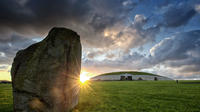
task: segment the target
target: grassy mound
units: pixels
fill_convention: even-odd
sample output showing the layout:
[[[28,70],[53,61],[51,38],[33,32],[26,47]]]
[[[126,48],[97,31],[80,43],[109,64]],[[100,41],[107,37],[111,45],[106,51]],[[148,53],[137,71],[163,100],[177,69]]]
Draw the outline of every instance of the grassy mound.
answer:
[[[155,74],[144,72],[130,71],[121,71],[119,72],[114,72],[106,73],[98,75],[98,76],[103,75],[117,75],[126,74],[139,75],[147,75],[156,76],[160,76]]]

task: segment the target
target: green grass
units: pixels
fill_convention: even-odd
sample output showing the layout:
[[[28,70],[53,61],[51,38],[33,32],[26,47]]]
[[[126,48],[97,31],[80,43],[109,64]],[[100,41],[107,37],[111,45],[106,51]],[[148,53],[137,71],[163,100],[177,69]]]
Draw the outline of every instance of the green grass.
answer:
[[[158,75],[150,73],[144,72],[130,71],[122,71],[120,72],[113,72],[101,74],[99,75],[117,75],[126,74],[139,75],[147,75],[158,76]]]
[[[0,112],[12,112],[13,101],[12,94],[12,89],[11,84],[0,84]]]
[[[88,82],[88,86],[82,86],[80,93],[79,103],[72,112],[200,112],[200,81],[180,81],[179,84],[176,84],[175,81],[99,81],[95,82]],[[7,112],[12,111],[12,103],[11,84],[0,84],[0,112]]]
[[[176,84],[175,81],[105,81],[91,82],[90,88],[81,89],[81,93],[79,103],[74,110],[74,112],[130,112],[200,112],[200,83],[187,83],[187,80],[182,83]]]

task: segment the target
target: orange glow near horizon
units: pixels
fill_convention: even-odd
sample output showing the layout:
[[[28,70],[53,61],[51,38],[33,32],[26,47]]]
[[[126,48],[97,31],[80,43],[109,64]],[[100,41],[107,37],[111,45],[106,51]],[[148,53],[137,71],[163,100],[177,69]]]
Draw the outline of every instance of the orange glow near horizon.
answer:
[[[11,77],[10,72],[6,71],[0,70],[0,80],[6,80],[11,81]]]
[[[8,66],[8,67],[2,70],[0,70],[0,80],[4,80],[11,81],[11,76],[10,72],[11,66]],[[7,66],[7,65],[6,64],[6,66]]]

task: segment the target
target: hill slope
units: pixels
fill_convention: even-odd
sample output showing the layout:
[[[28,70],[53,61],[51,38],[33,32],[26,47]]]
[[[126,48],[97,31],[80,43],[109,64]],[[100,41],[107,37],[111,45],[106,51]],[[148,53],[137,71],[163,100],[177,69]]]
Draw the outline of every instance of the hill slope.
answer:
[[[121,72],[116,72],[106,73],[95,76],[90,79],[93,80],[112,80],[110,81],[115,80],[115,81],[118,80],[173,80],[173,79],[163,76],[162,76],[155,74],[143,72],[131,71],[119,71]]]
[[[147,75],[156,76],[160,76],[155,74],[144,72],[130,71],[121,71],[119,72],[114,72],[106,73],[98,75],[98,76],[107,75],[115,75],[126,74],[139,75]]]

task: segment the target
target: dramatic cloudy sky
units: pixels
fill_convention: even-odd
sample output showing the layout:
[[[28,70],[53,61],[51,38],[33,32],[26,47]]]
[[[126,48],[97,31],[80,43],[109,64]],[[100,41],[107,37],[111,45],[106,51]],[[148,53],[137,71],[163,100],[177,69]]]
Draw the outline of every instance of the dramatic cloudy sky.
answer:
[[[80,35],[83,48],[82,65],[82,69],[95,75],[106,72],[126,70],[133,70],[150,72],[177,79],[200,79],[200,0],[56,0],[0,0],[0,79],[10,79],[10,70],[13,59],[18,50],[25,48],[33,43],[40,41],[45,37],[50,29],[55,26],[67,27],[75,31]]]

